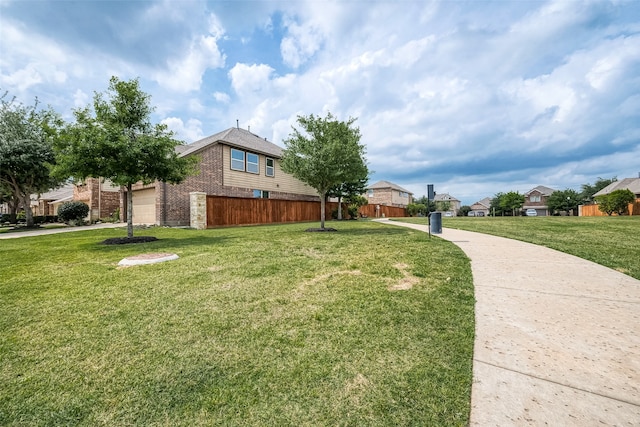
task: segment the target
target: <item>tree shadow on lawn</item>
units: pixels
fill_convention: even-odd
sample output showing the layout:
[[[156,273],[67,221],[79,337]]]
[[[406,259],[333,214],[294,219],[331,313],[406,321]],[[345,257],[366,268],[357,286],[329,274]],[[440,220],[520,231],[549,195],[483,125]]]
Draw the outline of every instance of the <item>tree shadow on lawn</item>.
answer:
[[[113,244],[115,245],[103,244],[104,240],[92,242],[82,245],[89,251],[96,251],[103,252],[120,251],[124,249],[134,249],[139,252],[158,251],[170,251],[187,248],[192,249],[196,247],[215,246],[219,246],[236,239],[235,237],[223,236],[192,236],[183,238],[177,237],[161,237],[154,241],[137,243],[123,244]]]

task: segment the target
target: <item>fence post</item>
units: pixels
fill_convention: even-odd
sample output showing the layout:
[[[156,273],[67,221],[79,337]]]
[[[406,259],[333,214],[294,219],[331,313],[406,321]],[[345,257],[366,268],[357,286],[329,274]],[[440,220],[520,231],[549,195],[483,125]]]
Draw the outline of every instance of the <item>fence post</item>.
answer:
[[[207,228],[207,206],[206,193],[202,192],[190,192],[190,226],[195,229],[202,230]]]

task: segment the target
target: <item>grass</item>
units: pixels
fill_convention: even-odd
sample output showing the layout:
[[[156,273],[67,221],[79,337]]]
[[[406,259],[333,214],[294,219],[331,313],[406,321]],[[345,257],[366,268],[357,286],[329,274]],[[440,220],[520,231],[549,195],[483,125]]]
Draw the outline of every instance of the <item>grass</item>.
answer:
[[[443,218],[443,226],[451,228],[478,232],[511,238],[545,246],[589,260],[616,270],[640,280],[640,217],[632,216],[614,217],[501,217],[469,218],[465,217]],[[426,218],[407,218],[406,221],[426,224]]]
[[[474,331],[473,290],[469,260],[451,242],[427,238],[425,233],[368,222],[337,223],[338,233],[305,233],[306,224],[205,230],[156,229],[140,231],[137,235],[155,235],[160,241],[139,245],[105,246],[97,242],[122,235],[124,230],[108,229],[6,240],[0,243],[0,425],[122,425],[175,426],[222,425],[369,426],[388,425],[463,426],[468,424]],[[181,256],[177,261],[118,269],[117,262],[124,257],[147,252],[171,252]]]

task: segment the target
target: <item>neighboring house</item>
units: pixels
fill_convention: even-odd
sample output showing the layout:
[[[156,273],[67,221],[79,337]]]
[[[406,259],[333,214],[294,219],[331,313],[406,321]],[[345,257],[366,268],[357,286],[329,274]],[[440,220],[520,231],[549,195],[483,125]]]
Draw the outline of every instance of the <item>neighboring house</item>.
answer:
[[[53,189],[40,195],[39,197],[36,195],[32,195],[32,205],[33,215],[38,216],[53,216],[57,214],[57,209],[62,203],[73,200],[74,188],[73,184],[66,184],[58,189]]]
[[[436,205],[436,211],[441,212],[445,214],[445,216],[456,216],[458,211],[461,207],[461,201],[447,193],[440,194],[435,194],[434,201]]]
[[[190,192],[203,192],[208,195],[244,198],[269,198],[274,199],[319,201],[317,191],[281,170],[280,163],[282,148],[244,129],[233,127],[188,145],[176,147],[181,156],[200,156],[199,174],[186,178],[181,184],[175,185],[157,181],[148,185],[137,184],[133,186],[133,222],[138,223],[177,226],[190,224]],[[126,219],[124,202],[121,207],[121,219]]]
[[[547,199],[555,190],[551,188],[543,186],[537,186],[524,194],[525,200],[522,210],[525,211],[529,209],[535,209],[537,216],[547,216],[551,215],[547,205]]]
[[[621,180],[613,182],[601,190],[595,193],[593,197],[609,194],[614,191],[619,190],[623,190],[627,189],[631,191],[635,195],[636,199],[640,199],[640,177],[638,178],[625,178]]]
[[[490,212],[491,201],[492,199],[488,197],[476,202],[470,206],[472,214],[468,216],[488,216]]]
[[[57,215],[57,210],[62,203],[70,201],[81,201],[89,206],[89,213],[86,220],[91,222],[103,218],[110,217],[116,210],[120,208],[120,188],[115,186],[108,181],[96,178],[88,178],[77,185],[67,184],[57,189],[54,189],[42,194],[38,197],[32,194],[32,207],[34,215]]]
[[[369,205],[378,205],[399,207],[404,208],[412,202],[413,193],[393,183],[383,180],[375,183],[367,187],[365,195]]]

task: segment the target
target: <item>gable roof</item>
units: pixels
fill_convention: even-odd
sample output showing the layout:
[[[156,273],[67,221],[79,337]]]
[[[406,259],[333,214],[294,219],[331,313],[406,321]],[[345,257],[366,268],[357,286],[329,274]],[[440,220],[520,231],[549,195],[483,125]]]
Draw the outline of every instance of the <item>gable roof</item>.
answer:
[[[73,196],[74,188],[73,184],[68,183],[63,186],[59,188],[50,190],[40,195],[39,200],[55,200],[68,197]]]
[[[435,198],[434,196],[434,201],[456,201],[460,202],[461,201],[452,196],[448,193],[436,193]]]
[[[594,194],[594,197],[597,196],[608,194],[614,191],[624,189],[628,189],[636,195],[640,194],[640,178],[625,178],[621,180],[613,182],[601,190]]]
[[[475,205],[479,205],[483,206],[487,208],[490,208],[492,199],[488,197],[485,197],[485,198],[472,204],[472,206]]]
[[[367,187],[367,189],[384,189],[391,188],[391,189],[403,192],[410,194],[414,194],[413,193],[403,188],[396,184],[387,181],[381,180]]]
[[[246,130],[238,128],[232,127],[216,134],[210,136],[194,142],[190,144],[176,147],[176,151],[180,152],[180,158],[194,153],[214,144],[219,143],[247,150],[253,152],[281,159],[283,150],[282,148]]]
[[[525,193],[525,197],[536,191],[540,193],[545,196],[548,196],[552,194],[555,190],[551,188],[545,186],[539,185]]]

